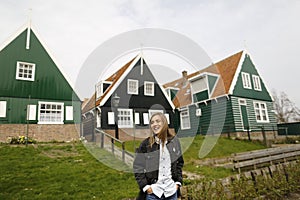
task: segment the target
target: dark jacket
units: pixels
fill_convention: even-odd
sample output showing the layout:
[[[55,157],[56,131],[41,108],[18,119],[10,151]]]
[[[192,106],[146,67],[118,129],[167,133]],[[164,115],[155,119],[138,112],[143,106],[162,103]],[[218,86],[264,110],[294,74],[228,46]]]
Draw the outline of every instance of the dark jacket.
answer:
[[[153,144],[151,148],[149,138],[146,138],[140,145],[136,152],[135,160],[134,161],[133,166],[135,177],[140,189],[140,196],[144,194],[142,190],[146,185],[150,185],[156,183],[158,178],[159,161],[160,151],[159,152],[160,145],[156,143]],[[166,145],[170,154],[171,160],[171,169],[172,179],[176,182],[180,182],[182,185],[182,169],[184,162],[182,155],[180,143],[177,137],[172,137],[174,138],[169,138]]]

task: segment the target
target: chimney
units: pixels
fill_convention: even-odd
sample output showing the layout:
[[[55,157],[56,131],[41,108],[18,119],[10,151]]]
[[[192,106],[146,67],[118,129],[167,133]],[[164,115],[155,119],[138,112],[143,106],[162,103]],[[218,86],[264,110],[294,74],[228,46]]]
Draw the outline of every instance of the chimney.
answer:
[[[187,71],[185,70],[183,71],[182,72],[182,77],[186,79],[187,79]]]
[[[187,73],[187,71],[185,70],[183,71],[182,72],[182,76],[183,80],[182,83],[182,87],[186,87],[188,82]]]

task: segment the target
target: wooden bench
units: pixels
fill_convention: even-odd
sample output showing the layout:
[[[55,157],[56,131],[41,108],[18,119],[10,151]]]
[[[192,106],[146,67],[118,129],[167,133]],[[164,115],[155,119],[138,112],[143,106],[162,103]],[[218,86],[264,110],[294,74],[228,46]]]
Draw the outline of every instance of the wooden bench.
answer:
[[[258,150],[241,153],[239,153],[233,154],[233,165],[234,169],[239,171],[240,174],[242,172],[240,171],[251,170],[256,169],[280,163],[283,163],[294,160],[299,160],[300,156],[300,144],[298,145],[286,146],[284,147],[270,148],[262,150]]]

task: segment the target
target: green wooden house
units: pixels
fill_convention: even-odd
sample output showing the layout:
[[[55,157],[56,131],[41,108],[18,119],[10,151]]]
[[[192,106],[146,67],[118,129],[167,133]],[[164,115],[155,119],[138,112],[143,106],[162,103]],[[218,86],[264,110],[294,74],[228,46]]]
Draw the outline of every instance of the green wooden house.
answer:
[[[262,130],[273,134],[276,129],[276,121],[273,106],[273,100],[271,94],[253,62],[249,54],[245,51],[241,51],[221,61],[211,65],[204,69],[188,75],[186,71],[183,72],[182,78],[171,82],[164,85],[176,108],[177,115],[176,126],[176,130],[180,135],[207,134],[230,133],[236,133],[238,136],[247,133],[260,133]]]
[[[10,39],[5,42],[0,48],[0,67],[1,71],[0,76],[0,140],[4,140],[9,136],[18,136],[27,134],[35,139],[44,141],[53,140],[69,140],[78,138],[77,128],[74,124],[80,125],[81,102],[79,98],[55,61],[52,56],[41,41],[36,32],[30,25],[25,25]]]

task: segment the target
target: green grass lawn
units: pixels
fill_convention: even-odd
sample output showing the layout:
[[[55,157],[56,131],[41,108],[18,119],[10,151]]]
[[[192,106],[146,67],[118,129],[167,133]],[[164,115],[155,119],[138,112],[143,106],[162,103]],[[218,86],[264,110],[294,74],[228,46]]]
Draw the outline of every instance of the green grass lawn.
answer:
[[[133,197],[138,193],[138,188],[132,173],[125,173],[114,170],[104,165],[89,154],[85,147],[81,143],[67,144],[59,144],[46,144],[28,145],[27,149],[24,145],[14,147],[7,145],[0,145],[0,199],[124,199],[129,197]],[[111,155],[103,151],[102,156],[109,158]]]
[[[133,198],[138,192],[138,187],[132,174],[123,171],[131,171],[131,169],[125,169],[123,163],[112,156],[106,151],[94,148],[96,146],[90,146],[87,149],[82,143],[49,143],[47,144],[23,145],[16,145],[12,146],[5,144],[0,144],[0,199],[103,199],[107,200]],[[199,165],[199,152],[204,140],[204,136],[198,136],[194,138],[180,138],[181,142],[185,149],[184,154],[185,164],[183,170],[195,173],[210,179],[225,177],[233,173],[231,169],[209,167]],[[212,150],[206,157],[221,157],[228,156],[235,152],[240,152],[264,148],[261,144],[245,141],[232,140],[220,137]],[[138,147],[141,141],[128,141],[126,144],[126,150],[134,153],[134,147]],[[121,171],[115,170],[108,166],[103,164],[106,161],[113,162],[113,165],[120,166]],[[93,155],[96,155],[97,159],[88,152],[93,150]],[[192,184],[189,180],[185,180],[185,184]]]
[[[227,169],[222,167],[202,166],[201,163],[201,159],[210,158],[219,158],[229,156],[235,153],[248,151],[266,148],[259,142],[252,142],[245,140],[235,140],[224,137],[214,138],[216,137],[210,137],[206,138],[200,135],[195,136],[197,137],[191,138],[188,137],[184,138],[180,138],[181,144],[183,147],[185,164],[183,170],[198,174],[206,178],[211,179],[223,178],[235,174],[231,169]],[[216,139],[216,143],[210,152],[203,158],[199,159],[199,152],[204,142],[205,139],[207,143],[213,143]],[[126,150],[130,152],[134,152],[134,147],[138,147],[141,141],[126,141],[125,146]]]

